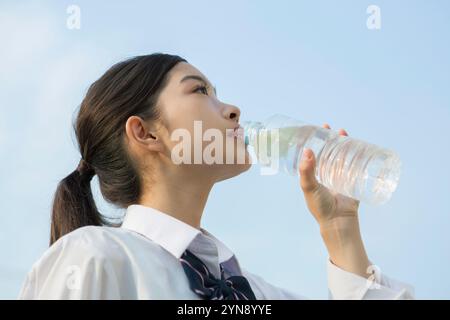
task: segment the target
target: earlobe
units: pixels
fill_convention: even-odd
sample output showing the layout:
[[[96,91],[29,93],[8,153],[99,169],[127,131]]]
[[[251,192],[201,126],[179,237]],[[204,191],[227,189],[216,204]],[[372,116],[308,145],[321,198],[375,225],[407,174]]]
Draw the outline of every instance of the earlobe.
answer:
[[[148,132],[147,138],[143,141],[147,147],[148,150],[156,152],[160,152],[164,149],[162,145],[161,140],[156,136],[150,132]]]

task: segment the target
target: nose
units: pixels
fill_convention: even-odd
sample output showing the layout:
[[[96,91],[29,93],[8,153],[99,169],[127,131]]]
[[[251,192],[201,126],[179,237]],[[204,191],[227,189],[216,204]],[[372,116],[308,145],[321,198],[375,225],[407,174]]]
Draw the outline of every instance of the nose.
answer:
[[[241,113],[239,108],[235,106],[227,104],[226,104],[224,109],[223,110],[223,116],[227,119],[234,121],[238,123],[239,121],[240,115]]]

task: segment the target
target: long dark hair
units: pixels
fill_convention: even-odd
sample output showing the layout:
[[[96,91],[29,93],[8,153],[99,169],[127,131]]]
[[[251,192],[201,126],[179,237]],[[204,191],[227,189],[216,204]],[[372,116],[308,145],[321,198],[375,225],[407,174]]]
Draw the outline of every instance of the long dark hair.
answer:
[[[160,114],[156,106],[158,96],[167,83],[167,74],[178,62],[187,61],[179,56],[159,53],[137,56],[115,64],[90,86],[80,106],[74,125],[76,136],[81,157],[79,167],[59,182],[53,201],[50,241],[50,245],[64,235],[78,228],[88,225],[112,225],[106,218],[99,213],[92,194],[90,182],[95,174],[97,174],[102,195],[105,200],[121,208],[125,208],[129,205],[137,202],[142,190],[142,182],[138,173],[136,164],[132,160],[128,153],[124,142],[126,120],[131,116],[138,116],[145,120],[155,120],[159,118]]]

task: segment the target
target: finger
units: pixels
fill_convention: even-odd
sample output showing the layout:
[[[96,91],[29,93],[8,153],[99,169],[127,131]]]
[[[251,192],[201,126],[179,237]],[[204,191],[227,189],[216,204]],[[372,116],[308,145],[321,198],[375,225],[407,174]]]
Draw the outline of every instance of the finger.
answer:
[[[341,135],[348,136],[348,132],[347,134],[346,130],[342,129],[339,129],[339,134]]]
[[[306,148],[303,152],[299,168],[300,176],[300,184],[302,189],[305,194],[310,193],[317,189],[319,185],[318,181],[316,180],[315,173],[315,169],[316,163],[314,154],[311,149]]]
[[[323,127],[327,129],[331,129],[331,127],[326,123],[322,125],[324,126]]]

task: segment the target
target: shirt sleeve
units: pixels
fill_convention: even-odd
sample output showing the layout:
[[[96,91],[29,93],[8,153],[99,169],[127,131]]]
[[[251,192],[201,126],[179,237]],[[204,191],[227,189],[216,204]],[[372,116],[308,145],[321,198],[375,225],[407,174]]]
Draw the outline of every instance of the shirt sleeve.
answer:
[[[414,299],[414,288],[410,285],[391,278],[381,273],[378,267],[373,266],[372,270],[373,274],[369,278],[365,278],[350,272],[345,271],[334,264],[328,258],[327,269],[329,293],[329,298],[336,300],[397,300]]]
[[[372,277],[368,279],[346,271],[335,265],[328,259],[327,265],[327,269],[329,293],[329,299],[338,300],[373,300],[414,299],[414,290],[412,286],[390,278],[380,272],[378,268],[373,268],[374,273]],[[309,298],[301,294],[270,284],[261,277],[250,272],[241,267],[243,274],[249,282],[254,292],[257,299],[290,300],[304,300]]]
[[[101,251],[97,250],[84,239],[73,239],[69,237],[63,237],[53,244],[33,266],[31,270],[27,275],[19,294],[18,299],[24,299],[28,300],[37,299],[120,299],[120,293],[116,273],[111,262]]]

